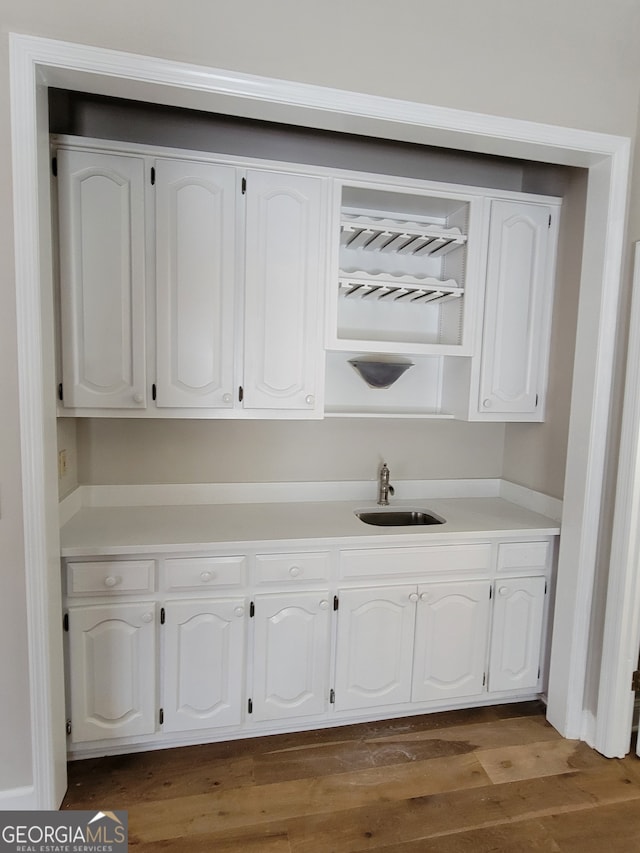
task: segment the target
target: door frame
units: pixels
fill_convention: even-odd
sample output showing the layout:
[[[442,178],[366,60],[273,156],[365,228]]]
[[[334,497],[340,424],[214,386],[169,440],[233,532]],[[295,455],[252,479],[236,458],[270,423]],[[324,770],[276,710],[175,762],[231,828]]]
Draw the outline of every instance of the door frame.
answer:
[[[19,392],[32,743],[35,808],[58,808],[66,783],[60,611],[55,404],[52,393],[54,356],[47,108],[47,86],[51,86],[274,121],[586,168],[589,174],[576,349],[554,631],[549,688],[548,718],[562,734],[599,746],[602,734],[583,707],[599,539],[598,533],[605,468],[631,144],[628,138],[452,109],[210,68],[102,48],[10,33],[10,62]],[[614,569],[624,579],[630,569],[627,563]]]

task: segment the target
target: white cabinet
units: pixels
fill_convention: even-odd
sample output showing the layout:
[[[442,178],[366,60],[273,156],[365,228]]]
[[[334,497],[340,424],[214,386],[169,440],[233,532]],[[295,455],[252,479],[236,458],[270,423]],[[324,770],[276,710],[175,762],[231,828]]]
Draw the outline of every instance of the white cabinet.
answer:
[[[235,393],[234,356],[237,250],[236,243],[239,184],[235,167],[170,159],[155,160],[155,230],[157,391],[156,406],[161,407],[232,407]]]
[[[324,393],[323,311],[324,304],[329,178],[286,171],[250,168],[240,161],[219,162],[204,155],[181,158],[142,147],[138,156],[124,150],[102,151],[94,145],[87,149],[60,146],[57,150],[61,292],[62,405],[74,414],[215,417],[322,417]]]
[[[444,700],[475,695],[484,691],[490,598],[490,581],[461,582],[342,591],[340,597],[336,670],[336,710],[363,708],[398,703]]]
[[[483,334],[476,400],[471,401],[479,418],[486,420],[542,420],[544,416],[552,313],[556,247],[559,215],[557,206],[500,200],[493,200],[491,204]]]
[[[515,578],[501,578],[496,581],[491,647],[489,688],[492,692],[536,687],[539,683],[542,634],[548,584],[546,577],[519,577]]]
[[[72,729],[71,736],[73,742],[96,741],[115,738],[147,735],[154,732],[156,719],[156,610],[154,602],[146,602],[74,607],[69,609],[69,654],[72,677],[70,683]]]
[[[328,705],[329,692],[330,618],[331,612],[328,591],[312,591],[273,595],[267,594],[255,596],[255,624],[253,670],[252,712],[254,721],[273,720],[302,717],[323,713]]]
[[[413,674],[412,701],[443,700],[475,695],[483,691],[486,679],[486,656],[490,610],[490,582],[485,580],[422,585],[418,590],[417,617]]]
[[[416,586],[404,586],[340,590],[339,594],[338,635],[336,654],[335,710],[357,709],[409,702],[411,697],[411,680],[417,597]]]
[[[246,179],[245,294],[243,407],[254,410],[275,409],[322,413],[323,390],[322,327],[321,321],[326,262],[327,222],[327,181],[318,177],[267,171],[249,170]]]
[[[65,407],[137,410],[145,407],[147,395],[145,317],[145,282],[147,257],[145,245],[144,158],[136,156],[60,149],[57,154],[62,357],[62,384]]]
[[[163,672],[164,676],[163,727],[164,731],[184,731],[235,725],[241,723],[245,659],[246,610],[244,597],[166,602],[165,606]]]

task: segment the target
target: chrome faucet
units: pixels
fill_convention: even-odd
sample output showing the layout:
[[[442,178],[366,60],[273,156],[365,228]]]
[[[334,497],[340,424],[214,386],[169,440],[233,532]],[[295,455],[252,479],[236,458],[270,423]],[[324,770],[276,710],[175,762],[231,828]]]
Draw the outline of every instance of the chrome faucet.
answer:
[[[382,465],[379,471],[378,482],[378,498],[377,503],[381,506],[387,506],[389,503],[389,496],[394,494],[394,488],[389,484],[390,471],[385,461]]]

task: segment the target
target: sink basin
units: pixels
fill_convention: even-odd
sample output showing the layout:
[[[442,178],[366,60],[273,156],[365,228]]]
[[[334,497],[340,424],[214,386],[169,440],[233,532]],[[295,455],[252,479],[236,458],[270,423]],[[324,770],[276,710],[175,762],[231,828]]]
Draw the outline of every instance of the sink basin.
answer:
[[[355,513],[360,520],[367,524],[379,526],[405,526],[428,525],[440,524],[444,523],[444,519],[427,512],[420,510],[400,510],[377,511],[373,510],[359,511]]]

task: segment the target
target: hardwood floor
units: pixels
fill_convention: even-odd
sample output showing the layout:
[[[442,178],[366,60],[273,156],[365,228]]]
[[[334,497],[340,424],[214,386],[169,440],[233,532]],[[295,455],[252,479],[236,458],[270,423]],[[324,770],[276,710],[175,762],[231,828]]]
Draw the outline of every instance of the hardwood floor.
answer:
[[[75,762],[69,764],[69,787],[62,809],[126,809],[129,814],[129,848],[140,853],[169,850],[178,853],[348,853],[374,850],[380,853],[520,853],[526,851],[633,853],[640,850],[640,760],[633,754],[623,760],[606,759],[579,742],[563,740],[545,720],[542,706],[535,702],[443,713],[399,720]]]

